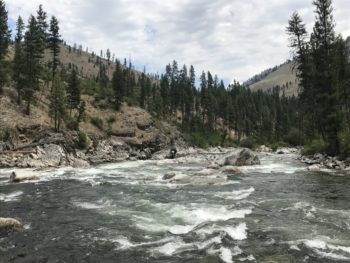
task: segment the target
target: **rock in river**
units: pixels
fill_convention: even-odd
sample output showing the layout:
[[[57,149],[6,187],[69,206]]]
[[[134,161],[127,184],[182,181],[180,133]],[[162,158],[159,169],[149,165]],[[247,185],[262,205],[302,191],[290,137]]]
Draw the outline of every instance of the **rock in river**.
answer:
[[[15,230],[17,231],[22,229],[23,227],[22,223],[15,219],[11,218],[0,218],[0,230],[3,231],[8,231]]]
[[[260,164],[260,162],[259,158],[256,153],[248,149],[244,148],[242,149],[237,149],[234,151],[230,152],[224,156],[220,161],[219,159],[219,164],[222,166],[236,166],[255,165]]]
[[[39,178],[35,173],[31,171],[21,170],[16,170],[12,172],[10,178],[10,182],[14,182],[16,183],[25,181],[38,180],[39,180]]]

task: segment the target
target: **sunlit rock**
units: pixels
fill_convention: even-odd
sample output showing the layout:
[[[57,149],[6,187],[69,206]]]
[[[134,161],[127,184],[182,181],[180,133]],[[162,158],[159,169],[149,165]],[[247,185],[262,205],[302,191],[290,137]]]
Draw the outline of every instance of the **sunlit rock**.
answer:
[[[12,172],[10,178],[10,182],[18,183],[19,182],[28,181],[37,180],[41,179],[32,171],[20,170],[16,170]]]

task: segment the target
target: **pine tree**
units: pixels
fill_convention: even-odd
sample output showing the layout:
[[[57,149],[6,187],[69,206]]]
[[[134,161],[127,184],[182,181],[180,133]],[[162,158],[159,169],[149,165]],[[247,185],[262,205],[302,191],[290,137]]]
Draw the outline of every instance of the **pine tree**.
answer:
[[[142,76],[139,78],[140,91],[140,95],[139,102],[141,108],[145,109],[146,103],[146,93],[147,95],[146,88],[147,90],[146,84],[147,86],[146,80],[146,76],[144,72],[140,75]]]
[[[124,96],[123,87],[123,82],[124,84],[123,78],[123,74],[121,65],[119,61],[117,61],[113,75],[112,82],[112,86],[114,93],[115,108],[118,110],[119,110],[121,105],[123,96]]]
[[[38,24],[40,39],[40,46],[41,52],[45,52],[44,51],[46,47],[46,44],[49,37],[48,32],[47,32],[49,27],[47,21],[47,13],[43,10],[43,6],[40,4],[38,9],[37,11],[37,15],[36,20]]]
[[[0,0],[0,61],[3,61],[4,57],[6,56],[8,47],[10,40],[10,31],[8,27],[8,13],[6,9],[5,4],[3,0]]]
[[[69,116],[71,116],[73,110],[78,109],[79,106],[81,102],[80,91],[80,82],[78,78],[77,72],[74,70],[73,70],[70,76],[69,81],[67,87],[67,107],[69,110]]]
[[[17,102],[19,106],[21,103],[21,94],[22,88],[24,84],[24,76],[25,72],[24,63],[25,63],[24,59],[23,42],[22,44],[23,38],[23,33],[25,28],[24,23],[21,17],[19,15],[16,25],[15,47],[14,63],[13,78],[16,84],[15,85],[17,92]]]
[[[57,73],[53,81],[50,98],[50,115],[54,122],[54,129],[57,133],[58,132],[60,131],[61,125],[66,115],[66,107],[64,89],[63,84],[61,78]]]
[[[40,70],[40,60],[42,57],[42,52],[40,34],[40,29],[34,15],[29,18],[28,28],[25,34],[24,48],[25,54],[25,84],[23,88],[23,97],[27,103],[27,107],[26,111],[27,115],[30,115],[30,107],[34,97],[34,92],[39,89],[39,84],[38,77]]]
[[[50,30],[49,43],[49,47],[51,51],[52,57],[52,75],[54,79],[55,73],[59,64],[59,59],[60,45],[61,39],[60,41],[59,27],[59,23],[56,17],[54,16],[52,16],[50,23]]]
[[[0,0],[0,92],[1,94],[2,90],[7,78],[7,75],[4,69],[4,59],[7,53],[8,46],[10,41],[10,31],[7,24],[8,20],[8,14],[5,5],[4,1]]]
[[[331,0],[318,0],[313,2],[316,8],[316,20],[311,39],[312,47],[312,54],[315,70],[314,83],[314,87],[316,91],[316,113],[318,128],[319,132],[322,136],[329,144],[327,151],[329,155],[336,155],[339,151],[338,133],[340,129],[341,122],[339,116],[337,92],[336,88],[333,82],[332,68],[334,65],[334,50],[333,46],[335,39],[335,34],[334,30],[335,26],[332,13],[333,9]]]

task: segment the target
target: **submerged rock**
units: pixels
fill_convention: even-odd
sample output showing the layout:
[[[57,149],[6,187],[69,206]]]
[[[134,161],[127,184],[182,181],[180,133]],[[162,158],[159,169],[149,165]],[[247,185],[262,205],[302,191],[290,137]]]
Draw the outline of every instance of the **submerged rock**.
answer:
[[[242,149],[238,149],[225,155],[220,161],[219,159],[219,164],[222,166],[236,166],[255,165],[260,164],[260,160],[256,153],[248,149],[244,148]]]
[[[198,176],[210,176],[214,175],[218,173],[218,171],[214,169],[206,169],[202,170],[196,173],[195,175]]]
[[[242,171],[236,166],[226,166],[222,168],[221,171],[225,173],[239,173]]]
[[[227,178],[223,177],[218,177],[216,178],[193,178],[195,179],[191,180],[191,184],[198,185],[211,185],[222,184],[227,182]]]
[[[10,178],[10,182],[18,183],[19,182],[27,181],[38,180],[40,179],[34,172],[30,171],[21,170],[17,170],[12,172]]]
[[[316,164],[314,164],[310,166],[306,169],[309,171],[316,172],[316,171],[320,171],[321,169],[320,165]]]
[[[165,174],[162,179],[165,180],[169,180],[175,177],[176,175],[176,173],[174,172],[170,172],[166,174]]]
[[[258,150],[258,152],[265,153],[269,153],[273,152],[272,149],[264,145],[261,145]]]
[[[281,155],[284,154],[295,154],[299,152],[300,151],[296,148],[280,148],[278,149],[277,149],[276,153]]]

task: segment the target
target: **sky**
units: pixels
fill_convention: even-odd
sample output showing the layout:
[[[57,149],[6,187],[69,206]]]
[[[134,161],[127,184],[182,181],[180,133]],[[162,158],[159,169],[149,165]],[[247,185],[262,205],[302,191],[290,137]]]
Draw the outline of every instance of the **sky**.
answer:
[[[282,63],[291,57],[287,36],[285,30],[290,15],[296,10],[300,13],[310,32],[312,28],[315,15],[311,0],[97,0],[5,0],[6,5],[9,12],[9,22],[12,27],[19,14],[27,21],[30,14],[35,13],[41,3],[49,16],[55,15],[60,23],[60,32],[66,42],[71,44],[76,43],[86,49],[97,51],[110,49],[119,59],[130,58],[140,70],[144,65],[149,73],[160,73],[164,72],[165,65],[174,60],[178,61],[179,65],[194,65],[198,77],[203,70],[216,74],[227,83],[234,79],[242,82],[263,70]],[[349,0],[333,0],[334,14],[336,22],[336,31],[345,37],[350,36],[350,7]]]

